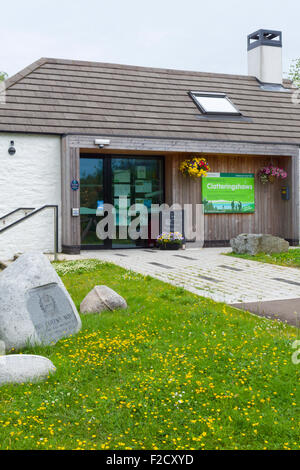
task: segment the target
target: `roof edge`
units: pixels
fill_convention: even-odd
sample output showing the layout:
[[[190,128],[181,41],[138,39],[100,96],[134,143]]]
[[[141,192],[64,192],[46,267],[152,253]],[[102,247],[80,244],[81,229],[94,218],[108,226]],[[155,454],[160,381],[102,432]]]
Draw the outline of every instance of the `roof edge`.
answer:
[[[147,71],[155,73],[175,73],[179,75],[199,76],[200,75],[210,77],[228,78],[228,77],[240,79],[247,79],[253,80],[257,78],[246,74],[232,74],[216,72],[204,72],[192,70],[188,70],[169,68],[142,66],[127,64],[114,63],[93,61],[56,58],[43,57],[36,61],[5,81],[6,89],[15,84],[41,66],[47,64],[74,65],[89,66],[120,69],[124,68],[139,71]],[[287,85],[292,85],[293,82],[289,79],[283,79],[283,83]]]
[[[34,62],[28,66],[23,69],[19,72],[11,77],[8,78],[5,82],[6,89],[7,89],[18,82],[25,77],[45,63],[47,63],[48,59],[46,58],[40,58],[40,59]]]
[[[214,77],[227,78],[227,77],[236,78],[240,79],[240,78],[252,80],[256,77],[252,77],[246,74],[234,74],[215,72],[207,72],[192,70],[187,70],[172,68],[168,68],[145,66],[118,63],[110,62],[90,61],[86,60],[78,60],[58,58],[48,58],[39,59],[42,61],[40,65],[44,65],[45,63],[50,64],[81,66],[91,67],[123,69],[124,68],[135,71],[146,71],[154,73],[175,73],[179,75],[184,75],[197,76],[202,75],[210,77]]]

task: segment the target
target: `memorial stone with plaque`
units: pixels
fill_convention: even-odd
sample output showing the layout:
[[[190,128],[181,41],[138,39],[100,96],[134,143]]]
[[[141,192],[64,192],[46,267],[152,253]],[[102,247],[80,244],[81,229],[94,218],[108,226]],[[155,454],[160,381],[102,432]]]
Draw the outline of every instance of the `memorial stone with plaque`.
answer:
[[[37,253],[28,253],[21,256],[0,274],[0,340],[4,342],[7,352],[13,348],[17,350],[29,345],[42,344],[46,345],[53,344],[62,338],[67,337],[78,332],[81,327],[81,321],[75,305],[59,277],[49,261],[44,255]]]

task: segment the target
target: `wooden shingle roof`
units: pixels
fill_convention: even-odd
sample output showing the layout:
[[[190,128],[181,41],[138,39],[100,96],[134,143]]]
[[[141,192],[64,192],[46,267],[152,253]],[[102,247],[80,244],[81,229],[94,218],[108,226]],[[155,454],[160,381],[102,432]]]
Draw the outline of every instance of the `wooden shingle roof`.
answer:
[[[216,74],[90,62],[53,59],[41,59],[6,81],[7,93],[6,104],[0,104],[0,132],[20,132],[66,134],[79,134],[133,136],[209,140],[300,144],[300,105],[293,104],[291,82],[285,80],[284,87],[291,88],[289,92],[275,92],[262,90],[256,78],[247,76]],[[247,119],[243,122],[204,119],[199,117],[201,113],[187,93],[191,91],[224,92]]]

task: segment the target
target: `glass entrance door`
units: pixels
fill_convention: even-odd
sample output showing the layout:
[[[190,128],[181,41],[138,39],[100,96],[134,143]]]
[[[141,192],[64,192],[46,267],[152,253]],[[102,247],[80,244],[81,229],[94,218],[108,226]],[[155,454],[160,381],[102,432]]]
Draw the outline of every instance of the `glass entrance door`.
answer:
[[[124,217],[120,212],[119,204],[127,204],[128,209],[135,204],[142,204],[148,209],[144,212],[150,214],[151,204],[162,204],[164,200],[164,176],[163,159],[159,157],[125,157],[105,156],[101,158],[82,155],[80,172],[81,178],[81,241],[83,248],[128,248],[148,246],[149,242],[151,226],[148,226],[149,232],[148,239],[142,239],[132,240],[128,234],[129,224],[136,215]],[[103,216],[103,203],[111,203],[115,208],[116,239],[110,240],[99,240],[96,233],[96,226]]]
[[[132,240],[129,236],[125,239],[121,239],[119,235],[122,228],[124,229],[124,225],[128,226],[132,220],[136,215],[125,217],[120,217],[118,205],[121,198],[126,198],[128,209],[133,205],[137,204],[141,204],[145,206],[149,215],[150,213],[151,204],[162,204],[163,200],[163,163],[162,159],[149,157],[143,158],[134,157],[128,158],[111,158],[112,190],[113,203],[116,209],[116,214],[117,236],[115,240],[112,240],[112,248],[148,246],[150,235],[150,216],[146,222],[146,231],[148,225],[148,230],[149,234],[147,239]]]
[[[80,158],[80,207],[81,229],[81,245],[85,245],[85,248],[95,248],[100,246],[104,246],[104,241],[99,239],[96,233],[96,228],[99,221],[99,213],[104,202],[104,186],[103,182],[104,178],[103,169],[104,165],[103,158]]]

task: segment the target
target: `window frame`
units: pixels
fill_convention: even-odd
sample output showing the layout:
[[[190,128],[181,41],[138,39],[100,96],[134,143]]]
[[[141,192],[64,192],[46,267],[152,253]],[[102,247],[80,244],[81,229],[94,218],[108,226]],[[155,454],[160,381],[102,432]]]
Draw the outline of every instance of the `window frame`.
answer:
[[[239,110],[232,102],[225,93],[217,92],[219,93],[211,92],[189,91],[188,93],[198,108],[204,115],[225,116],[242,116],[242,114]],[[197,97],[209,97],[226,99],[235,110],[235,112],[213,111],[206,111],[206,110],[200,103],[197,99]]]

